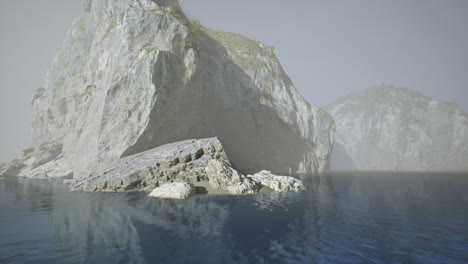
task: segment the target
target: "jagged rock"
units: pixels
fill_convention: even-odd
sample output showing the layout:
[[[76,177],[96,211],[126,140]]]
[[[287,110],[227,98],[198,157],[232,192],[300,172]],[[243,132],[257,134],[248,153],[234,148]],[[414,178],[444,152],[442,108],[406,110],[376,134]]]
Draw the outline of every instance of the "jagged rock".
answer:
[[[221,142],[216,138],[196,140],[188,140],[164,145],[160,147],[127,157],[121,159],[99,173],[89,175],[67,182],[71,191],[103,191],[112,192],[135,191],[151,191],[158,187],[174,182],[190,184],[197,188],[212,189],[204,194],[257,194],[262,186],[266,186],[275,191],[296,191],[304,188],[301,182],[291,177],[277,176],[265,171],[253,175],[245,176],[232,167],[228,160]],[[168,190],[169,185],[160,190]]]
[[[335,118],[337,129],[335,149],[345,153],[334,152],[333,156],[350,157],[346,160],[352,160],[352,165],[345,168],[336,163],[332,168],[367,170],[391,170],[400,171],[423,170],[446,171],[468,171],[468,115],[455,105],[451,103],[436,101],[407,89],[401,89],[386,86],[374,88],[345,97],[326,107],[330,114]]]
[[[174,182],[185,182],[196,183],[202,181],[209,181],[204,170],[210,160],[227,160],[227,158],[222,145],[217,138],[207,138],[209,139],[189,140],[167,144],[151,150],[120,159],[101,172],[82,177],[69,184],[72,191],[108,191],[112,192],[129,191],[150,191],[163,184]]]
[[[34,149],[47,141],[62,145],[61,152],[41,174],[46,177],[72,174],[76,177],[100,171],[117,160],[172,142],[193,138],[219,137],[224,144],[231,161],[244,172],[251,173],[264,169],[283,174],[294,172],[321,173],[328,168],[334,129],[333,120],[327,113],[307,103],[295,88],[270,47],[238,35],[211,30],[188,20],[175,0],[87,0],[83,2],[83,14],[74,21],[62,48],[54,59],[43,87],[37,90],[32,99]],[[27,169],[33,161],[22,161],[8,165],[8,170],[27,177],[37,177],[36,171]]]
[[[163,198],[176,199],[183,199],[187,198],[191,196],[195,193],[195,187],[191,184],[184,182],[173,182],[175,183],[170,183],[164,184],[159,187],[155,188],[149,195],[151,197]]]
[[[210,184],[213,188],[223,190],[228,192],[231,194],[250,194],[257,193],[260,187],[254,182],[238,172],[230,166],[227,162],[218,160],[209,160],[206,169],[206,173]]]
[[[280,176],[272,174],[270,171],[263,170],[253,175],[246,176],[251,179],[255,182],[260,185],[265,186],[277,192],[281,192],[296,191],[305,190],[305,188],[301,181],[293,177],[285,176]]]

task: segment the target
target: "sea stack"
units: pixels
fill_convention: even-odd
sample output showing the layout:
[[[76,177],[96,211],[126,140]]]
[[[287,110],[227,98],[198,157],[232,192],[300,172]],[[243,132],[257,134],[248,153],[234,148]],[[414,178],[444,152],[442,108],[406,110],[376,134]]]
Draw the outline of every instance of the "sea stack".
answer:
[[[334,133],[334,121],[326,112],[306,102],[282,68],[271,47],[235,34],[211,30],[186,17],[176,0],[84,0],[82,15],[75,20],[48,73],[44,87],[37,90],[33,97],[33,146],[15,161],[3,167],[2,172],[27,177],[78,177],[96,172],[118,160],[169,143],[190,139],[217,137],[222,143],[233,167],[245,174],[266,170],[282,175],[294,173],[324,173],[328,168]]]

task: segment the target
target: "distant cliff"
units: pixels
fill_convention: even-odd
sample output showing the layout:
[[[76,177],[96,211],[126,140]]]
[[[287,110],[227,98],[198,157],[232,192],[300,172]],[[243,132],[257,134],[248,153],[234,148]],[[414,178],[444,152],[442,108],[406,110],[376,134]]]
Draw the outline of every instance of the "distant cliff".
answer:
[[[326,107],[329,112],[335,119],[337,131],[334,156],[348,157],[353,163],[347,169],[371,170],[399,170],[468,171],[468,115],[455,105],[451,103],[436,101],[415,92],[405,89],[384,86],[374,88],[347,96]],[[337,169],[345,169],[340,164],[336,164]]]
[[[122,0],[118,1],[88,0],[83,2],[83,14],[75,21],[49,71],[44,88],[38,89],[33,98],[33,147],[17,160],[4,167],[3,172],[29,177],[40,177],[72,175],[76,177],[83,173],[90,173],[117,159],[147,150],[167,143],[193,138],[217,137],[222,141],[230,160],[235,167],[246,173],[251,173],[266,169],[282,174],[293,172],[320,173],[328,168],[335,123],[328,114],[306,102],[283,70],[271,47],[235,34],[216,31],[204,27],[198,22],[188,20],[175,0]]]

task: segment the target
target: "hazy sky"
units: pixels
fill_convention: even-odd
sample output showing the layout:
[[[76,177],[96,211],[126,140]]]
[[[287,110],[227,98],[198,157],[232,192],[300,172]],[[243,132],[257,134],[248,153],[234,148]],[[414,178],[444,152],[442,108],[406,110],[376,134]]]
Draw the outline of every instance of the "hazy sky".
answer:
[[[206,26],[220,30],[239,33],[274,47],[277,55],[286,71],[307,100],[316,106],[325,105],[348,93],[381,84],[391,84],[416,90],[435,99],[454,101],[468,113],[468,0],[462,0],[319,0],[278,1],[274,0],[180,0],[184,11],[191,19],[198,19]],[[43,85],[46,72],[55,54],[59,48],[74,18],[80,14],[79,0],[2,0],[0,4],[0,112],[0,162],[8,160],[19,154],[30,144],[31,124],[31,110],[30,101],[34,90]]]

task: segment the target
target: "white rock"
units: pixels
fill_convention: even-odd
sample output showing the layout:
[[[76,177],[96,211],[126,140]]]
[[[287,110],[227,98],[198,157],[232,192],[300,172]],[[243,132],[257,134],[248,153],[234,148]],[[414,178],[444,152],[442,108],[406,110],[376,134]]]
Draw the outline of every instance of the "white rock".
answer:
[[[256,174],[247,176],[257,183],[264,186],[268,187],[273,190],[277,192],[297,191],[306,190],[301,181],[293,177],[287,176],[280,176],[272,174],[270,171],[263,170]]]
[[[352,161],[348,166],[342,167],[344,158],[334,161],[333,169],[345,169],[376,170],[410,171],[415,170],[448,171],[468,171],[468,115],[455,105],[451,103],[436,101],[410,90],[391,87],[376,87],[363,92],[356,93],[338,100],[333,104],[325,107],[336,120],[337,133],[335,149],[340,152],[333,152],[334,158],[340,156]]]
[[[174,199],[184,199],[189,197],[195,193],[195,187],[192,185],[188,183],[184,182],[177,182],[173,183],[168,183],[154,189],[149,195],[151,197],[165,198]]]
[[[235,170],[230,165],[223,161],[215,160],[209,160],[205,170],[211,186],[216,189],[227,191],[232,194],[252,194],[258,192],[258,187],[255,182],[246,177]]]
[[[74,22],[61,49],[50,66],[44,88],[38,89],[33,98],[33,140],[35,148],[47,141],[63,144],[63,161],[75,175],[92,173],[121,158],[169,143],[191,138],[204,138],[218,136],[225,146],[231,162],[248,174],[264,169],[283,174],[291,172],[321,173],[328,168],[334,130],[333,120],[327,113],[308,104],[293,85],[270,47],[235,34],[220,32],[204,28],[198,31],[193,28],[182,12],[174,11],[173,5],[178,5],[177,0],[121,0],[117,1],[99,0],[82,0],[83,12]],[[66,174],[56,170],[53,175]]]

